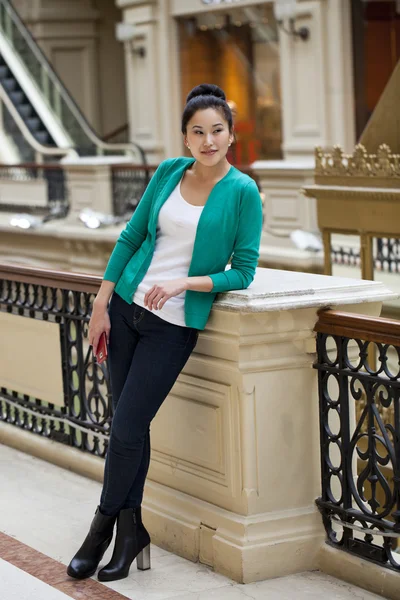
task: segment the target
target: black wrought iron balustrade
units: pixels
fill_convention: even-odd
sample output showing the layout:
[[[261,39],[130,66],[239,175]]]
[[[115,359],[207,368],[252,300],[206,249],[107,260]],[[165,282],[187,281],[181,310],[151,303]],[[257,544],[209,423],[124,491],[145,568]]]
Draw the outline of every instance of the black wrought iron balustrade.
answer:
[[[106,452],[112,413],[111,391],[107,363],[97,364],[87,340],[87,333],[92,303],[101,281],[100,277],[56,272],[15,266],[0,265],[0,311],[25,318],[56,323],[59,327],[59,338],[61,353],[64,402],[62,406],[46,402],[39,398],[27,396],[17,389],[8,389],[0,386],[0,420],[14,426],[104,458]],[[33,340],[27,340],[32,346],[36,350]],[[45,347],[42,360],[46,361]]]
[[[377,238],[377,247],[375,259],[375,269],[382,271],[386,271],[392,273],[400,273],[400,239],[396,238]]]
[[[374,254],[374,266],[377,271],[382,271],[390,273],[400,273],[400,238],[377,238]],[[360,252],[356,249],[349,247],[340,246],[336,244],[332,244],[331,251],[331,258],[332,264],[343,265],[360,268],[361,264]]]
[[[361,266],[361,259],[359,251],[353,248],[347,248],[340,246],[332,245],[331,250],[331,258],[332,264],[343,265],[360,268]]]
[[[129,217],[134,211],[143,195],[150,180],[157,168],[156,166],[139,166],[126,164],[120,165],[112,165],[111,169],[112,175],[113,207],[114,215],[121,217]]]
[[[57,164],[37,163],[25,163],[14,165],[0,165],[0,184],[5,181],[18,183],[43,181],[46,185],[47,205],[35,205],[28,201],[26,205],[20,202],[16,203],[0,203],[0,210],[16,212],[24,212],[36,214],[50,214],[56,212],[61,216],[66,216],[68,212],[69,206],[68,191],[66,181],[66,176],[63,167]],[[27,199],[29,199],[29,187],[27,187],[26,192]]]
[[[318,370],[320,418],[322,493],[317,502],[327,534],[328,543],[385,566],[400,570],[400,552],[398,548],[400,531],[400,322],[387,319],[373,318],[330,311],[323,311],[315,328],[317,332],[317,360],[314,366]]]

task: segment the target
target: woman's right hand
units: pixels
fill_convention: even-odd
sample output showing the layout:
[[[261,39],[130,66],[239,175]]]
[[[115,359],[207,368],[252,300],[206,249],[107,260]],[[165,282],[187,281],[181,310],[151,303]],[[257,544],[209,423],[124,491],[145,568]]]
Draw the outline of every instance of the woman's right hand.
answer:
[[[97,349],[99,341],[101,335],[105,330],[107,338],[107,343],[109,340],[109,335],[111,327],[110,320],[107,309],[107,307],[104,303],[96,304],[96,299],[93,304],[93,308],[91,317],[89,323],[88,339],[93,348],[93,353],[95,357],[97,354]]]

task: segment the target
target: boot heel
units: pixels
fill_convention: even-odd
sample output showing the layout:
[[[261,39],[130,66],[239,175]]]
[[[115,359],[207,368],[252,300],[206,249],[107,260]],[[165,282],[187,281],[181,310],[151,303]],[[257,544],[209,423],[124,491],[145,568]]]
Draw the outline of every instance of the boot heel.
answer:
[[[137,568],[140,570],[147,570],[151,568],[150,557],[150,544],[149,544],[138,554],[137,559]]]

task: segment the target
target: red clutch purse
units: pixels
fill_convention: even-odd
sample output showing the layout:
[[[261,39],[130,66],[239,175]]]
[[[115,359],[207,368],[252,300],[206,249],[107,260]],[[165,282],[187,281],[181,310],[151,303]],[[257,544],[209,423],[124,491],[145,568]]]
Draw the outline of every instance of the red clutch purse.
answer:
[[[107,345],[107,339],[106,334],[107,333],[103,332],[100,337],[97,349],[96,359],[98,364],[100,364],[104,362],[107,358],[108,354]]]

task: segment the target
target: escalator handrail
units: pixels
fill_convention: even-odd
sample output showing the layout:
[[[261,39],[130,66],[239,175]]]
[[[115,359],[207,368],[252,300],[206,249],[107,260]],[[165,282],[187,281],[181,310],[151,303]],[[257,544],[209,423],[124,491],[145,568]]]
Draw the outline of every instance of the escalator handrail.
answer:
[[[59,88],[65,101],[89,139],[99,148],[103,150],[116,150],[130,151],[135,153],[138,151],[143,164],[146,164],[146,157],[143,149],[137,143],[133,142],[122,144],[109,144],[100,139],[90,124],[54,69],[44,53],[12,4],[12,0],[0,0],[0,2],[8,12],[16,25],[19,31],[25,38],[31,50],[39,61],[45,67],[55,86]]]
[[[55,156],[62,157],[67,156],[76,157],[78,156],[74,148],[56,148],[44,145],[37,141],[29,129],[13,103],[4,88],[0,82],[0,99],[4,104],[10,113],[12,117],[28,144],[30,144],[36,152],[46,156]]]

